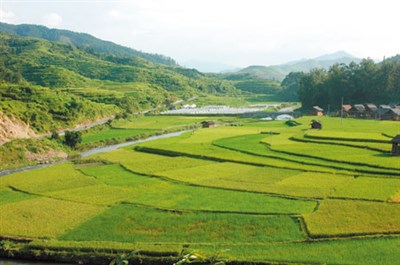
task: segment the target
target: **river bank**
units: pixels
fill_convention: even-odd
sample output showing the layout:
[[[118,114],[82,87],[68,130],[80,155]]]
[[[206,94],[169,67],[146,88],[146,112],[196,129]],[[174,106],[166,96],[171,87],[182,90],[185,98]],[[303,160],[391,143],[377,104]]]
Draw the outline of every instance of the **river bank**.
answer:
[[[79,154],[76,156],[85,157],[95,154],[115,150],[119,148],[128,146],[144,142],[160,139],[178,136],[191,130],[184,130],[182,131],[174,132],[151,136],[147,138],[143,139],[135,140],[122,143],[114,144],[105,146],[97,147],[90,149]],[[0,177],[3,176],[19,172],[48,167],[64,163],[72,159],[64,159],[52,163],[46,164],[41,164],[12,169],[0,171]]]

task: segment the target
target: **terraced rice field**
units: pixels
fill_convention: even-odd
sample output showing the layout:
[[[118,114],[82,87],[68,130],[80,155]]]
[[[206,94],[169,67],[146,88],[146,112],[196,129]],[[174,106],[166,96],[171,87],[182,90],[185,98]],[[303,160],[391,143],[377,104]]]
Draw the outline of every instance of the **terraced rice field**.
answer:
[[[83,248],[125,251],[138,250],[148,255],[178,260],[180,250],[212,256],[220,252],[230,261],[265,262],[276,264],[398,264],[400,257],[400,157],[388,155],[391,148],[389,135],[400,134],[400,123],[345,119],[342,124],[339,119],[323,118],[323,130],[317,131],[308,130],[311,117],[303,117],[297,121],[303,125],[290,127],[281,122],[243,121],[243,126],[228,126],[192,131],[177,137],[152,141],[88,157],[78,163],[67,163],[47,168],[5,176],[0,178],[0,236],[30,238],[29,247],[51,249],[79,249]],[[169,122],[157,124],[153,120],[143,127],[167,126]],[[133,124],[118,124],[132,129]]]
[[[238,120],[238,118],[232,117],[207,117],[203,116],[197,117],[173,116],[146,116],[138,115],[137,117],[133,117],[128,120],[122,119],[113,121],[109,128],[104,128],[99,131],[93,129],[83,133],[82,146],[98,143],[111,143],[144,138],[153,135],[160,133],[175,131],[199,127],[201,121],[212,119],[224,123],[234,122]]]

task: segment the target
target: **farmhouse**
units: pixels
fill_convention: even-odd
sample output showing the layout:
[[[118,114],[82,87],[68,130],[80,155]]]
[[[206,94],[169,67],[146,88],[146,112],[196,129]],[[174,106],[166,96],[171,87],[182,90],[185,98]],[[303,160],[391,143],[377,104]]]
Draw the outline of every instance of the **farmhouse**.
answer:
[[[364,105],[360,104],[355,104],[351,110],[351,113],[353,117],[360,118],[365,118],[365,112],[366,110]]]
[[[215,122],[213,121],[203,121],[201,122],[202,128],[210,128],[215,127]]]
[[[351,112],[349,111],[353,108],[352,107],[351,105],[342,105],[342,108],[343,114],[345,117],[349,117],[351,116]]]
[[[313,120],[311,124],[311,128],[314,129],[322,129],[322,123],[320,121],[314,120]]]
[[[368,104],[364,104],[365,108],[365,118],[374,118],[375,113],[378,109],[376,105],[371,103],[366,103]]]
[[[316,116],[321,116],[325,115],[323,113],[324,110],[318,106],[313,106],[313,109],[310,114]]]
[[[393,120],[400,121],[400,109],[396,108],[392,108],[388,105],[380,105],[380,106],[376,113],[377,119],[384,120]]]
[[[400,155],[400,135],[398,135],[394,137],[391,142],[392,144],[392,155]]]

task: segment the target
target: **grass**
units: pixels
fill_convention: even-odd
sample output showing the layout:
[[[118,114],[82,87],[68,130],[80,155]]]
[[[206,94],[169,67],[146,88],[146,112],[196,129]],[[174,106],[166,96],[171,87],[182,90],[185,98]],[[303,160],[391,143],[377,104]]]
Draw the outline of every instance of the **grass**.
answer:
[[[261,262],[274,262],[278,264],[348,264],[356,265],[363,264],[390,265],[398,264],[400,258],[400,254],[398,250],[400,246],[400,237],[388,237],[386,238],[371,238],[336,240],[305,242],[281,243],[238,245],[228,245],[220,244],[216,246],[215,245],[210,247],[202,246],[196,248],[202,248],[210,254],[214,253],[218,250],[229,249],[224,255],[230,260]],[[197,246],[191,246],[193,249]]]
[[[300,231],[296,220],[285,216],[260,216],[225,214],[206,214],[170,212],[161,211],[127,205],[121,205],[112,208],[60,237],[60,239],[78,241],[82,240],[105,241],[128,242],[161,242],[168,243],[183,242],[187,243],[198,242],[261,242],[295,240],[303,239],[304,235]]]
[[[374,142],[390,139],[386,135],[398,135],[399,123],[348,119],[344,120],[322,117],[323,129],[319,131],[309,131],[310,116],[296,120],[302,125],[291,127],[280,121],[265,122],[244,120],[241,126],[221,126],[210,129],[201,129],[183,134],[177,137],[156,140],[85,158],[78,164],[68,163],[38,170],[18,173],[0,178],[0,235],[32,237],[31,247],[38,251],[54,251],[80,250],[91,253],[139,250],[155,254],[176,257],[184,244],[190,244],[187,250],[212,255],[229,248],[223,255],[231,260],[242,262],[260,262],[282,264],[396,264],[400,257],[397,250],[400,246],[400,177],[384,175],[399,170],[398,157],[387,156],[381,152],[363,149],[362,144],[371,147],[386,148],[386,143]],[[126,124],[121,121],[112,122],[123,131],[173,129],[195,124],[205,117],[152,117],[136,117]],[[295,142],[292,137],[312,142]],[[341,146],[337,144],[349,144],[357,147]]]
[[[131,190],[121,187],[115,187],[101,184],[85,187],[80,187],[59,191],[50,191],[43,194],[48,197],[55,198],[62,200],[84,203],[94,205],[102,205],[106,206],[115,204],[127,199],[135,195],[138,191]]]
[[[393,171],[400,169],[399,158],[391,155],[369,150],[361,150],[357,148],[342,146],[329,145],[324,148],[321,144],[307,143],[297,143],[295,144],[275,146],[271,149],[273,150],[282,151],[290,155],[303,156],[309,156],[313,158],[320,159],[318,158],[328,159],[332,162],[347,163],[352,163],[355,165],[366,166],[374,168],[384,167]],[[347,154],[353,154],[350,156]]]
[[[354,147],[362,149],[367,149],[380,152],[383,153],[390,153],[391,149],[391,144],[389,143],[383,143],[367,141],[362,141],[358,140],[354,141],[348,140],[341,140],[337,138],[333,140],[327,138],[325,139],[315,139],[308,137],[307,138],[305,134],[304,137],[294,136],[290,138],[290,140],[295,141],[311,143],[323,144],[332,145],[338,145]]]
[[[265,167],[259,167],[229,163],[218,163],[194,168],[174,170],[156,173],[159,175],[185,182],[216,187],[261,192],[303,197],[318,198],[325,197],[329,195],[339,186],[347,182],[352,177],[317,173],[301,173],[297,171]]]
[[[340,235],[369,234],[378,233],[400,233],[400,221],[398,217],[400,214],[400,205],[396,204],[361,201],[328,200],[324,200],[316,212],[309,214],[305,214],[304,217],[310,234],[314,236],[324,236],[326,237]]]
[[[5,204],[0,206],[0,234],[10,236],[32,237],[41,238],[54,238],[64,233],[85,220],[101,212],[105,208],[97,206],[51,199],[47,198],[38,198],[36,199],[26,200],[18,202]]]
[[[368,133],[362,132],[345,132],[339,131],[319,130],[313,130],[315,131],[310,131],[305,134],[305,136],[311,138],[328,140],[330,139],[337,140],[358,141],[369,142],[380,141],[388,143],[390,142],[390,139],[387,137],[378,132],[373,132],[375,133],[369,132]]]
[[[41,240],[35,240],[29,243],[29,247],[40,249],[60,249],[67,250],[65,249],[82,250],[91,250],[97,252],[103,250],[111,253],[117,250],[118,252],[126,251],[130,252],[134,250],[138,250],[140,254],[146,254],[146,252],[157,253],[168,253],[170,256],[173,252],[177,256],[182,249],[182,244],[180,243],[163,244],[155,243],[126,243],[122,242],[102,241],[69,241],[52,239],[43,241]]]
[[[359,177],[349,181],[344,185],[337,187],[334,193],[331,193],[332,197],[358,198],[362,199],[379,200],[386,201],[390,199],[396,192],[400,190],[400,179],[383,178],[377,178]]]
[[[237,119],[233,117],[232,118],[228,117],[199,117],[193,116],[195,117],[181,116],[137,116],[135,117],[131,117],[128,121],[124,120],[117,120],[113,121],[112,125],[114,128],[133,129],[152,129],[156,130],[178,128],[183,126],[194,125],[199,125],[201,121],[212,119],[213,120],[224,120],[228,121]]]
[[[235,117],[225,117],[221,116],[209,117],[198,117],[176,116],[147,116],[137,115],[135,116],[130,116],[126,119],[119,119],[113,120],[110,127],[104,127],[100,130],[94,128],[89,130],[84,133],[82,143],[83,146],[101,142],[110,142],[114,141],[118,142],[140,138],[142,138],[159,133],[182,130],[193,128],[199,128],[201,121],[208,120],[213,120],[219,123],[230,123],[239,119]]]
[[[97,132],[85,134],[82,141],[82,144],[88,144],[90,143],[104,141],[112,139],[117,139],[124,140],[132,138],[139,137],[144,135],[148,135],[156,132],[156,130],[142,129],[125,129],[107,128],[107,129]]]
[[[343,171],[343,173],[350,173],[355,170],[358,171],[368,172],[371,174],[381,173],[383,174],[387,172],[394,173],[393,168],[385,169],[380,169],[375,166],[353,159],[352,163],[361,164],[359,165],[350,164],[346,161],[335,159],[331,159],[327,160],[327,156],[335,156],[330,153],[341,150],[342,154],[346,152],[350,152],[355,149],[353,148],[331,145],[325,145],[310,143],[301,143],[290,141],[287,135],[284,134],[275,136],[275,135],[266,137],[264,134],[254,134],[250,135],[244,135],[220,139],[213,142],[216,145],[221,147],[235,150],[261,156],[294,162],[302,165],[301,169],[308,169],[312,166],[338,169]],[[386,163],[393,165],[386,158]],[[342,158],[343,156],[337,155],[336,157]],[[268,146],[261,144],[265,142]],[[365,155],[363,151],[362,153],[363,157]],[[309,154],[306,153],[310,149]]]
[[[17,189],[36,194],[41,194],[50,191],[55,191],[68,189],[78,187],[84,187],[97,184],[97,181],[92,177],[88,177],[77,171],[76,171],[71,163],[64,163],[64,164],[23,172],[16,173],[8,176],[1,177],[1,186],[8,187],[6,186],[11,186]]]
[[[214,162],[184,157],[170,157],[133,151],[128,149],[122,149],[102,154],[95,156],[107,160],[114,163],[120,163],[131,170],[143,173],[151,174],[151,173],[173,169],[186,168],[190,168],[203,165],[209,164]]]
[[[186,134],[169,141],[163,142],[155,142],[157,141],[141,144],[139,146],[154,147],[161,150],[167,150],[179,152],[183,154],[200,156],[201,157],[208,157],[220,159],[228,161],[234,161],[240,163],[246,163],[277,167],[286,169],[301,170],[309,170],[325,172],[334,172],[333,169],[315,165],[306,165],[300,162],[283,161],[283,160],[276,157],[276,155],[270,157],[262,155],[255,156],[255,154],[251,152],[246,153],[239,151],[232,150],[212,145],[212,142],[215,138],[211,135],[207,135],[205,130],[202,130]],[[242,128],[230,131],[223,128],[217,128],[212,131],[221,131],[221,136],[225,136],[224,131],[233,132],[227,135],[236,135],[241,132],[245,133],[253,130],[244,129],[242,132]],[[261,148],[264,153],[265,147],[261,145],[257,148]],[[213,142],[218,142],[219,140]]]
[[[35,198],[37,196],[33,196],[25,193],[17,192],[10,190],[4,189],[6,190],[1,191],[0,194],[0,205],[17,202],[21,201]]]
[[[125,170],[118,165],[108,165],[106,166],[81,169],[87,174],[90,174],[107,183],[113,183],[113,185],[118,185],[118,188],[109,187],[99,193],[99,198],[91,197],[92,191],[86,188],[84,193],[68,190],[61,195],[57,194],[60,198],[76,200],[79,196],[79,201],[95,203],[100,199],[105,199],[109,193],[122,196],[119,200],[138,204],[171,209],[209,211],[225,211],[234,212],[257,213],[290,214],[312,212],[316,205],[316,202],[305,200],[292,200],[290,199],[246,192],[240,192],[223,189],[215,189],[204,187],[198,187],[167,181],[157,178],[151,178],[131,173]],[[111,190],[114,189],[116,193],[107,192],[107,189]],[[100,189],[93,187],[93,192]]]

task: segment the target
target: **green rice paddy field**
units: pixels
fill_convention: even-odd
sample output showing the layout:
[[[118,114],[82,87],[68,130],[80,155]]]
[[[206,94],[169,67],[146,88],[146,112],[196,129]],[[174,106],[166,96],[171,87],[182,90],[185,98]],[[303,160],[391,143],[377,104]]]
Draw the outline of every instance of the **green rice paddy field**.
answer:
[[[215,128],[198,129],[176,137],[151,141],[88,157],[83,161],[66,163],[45,168],[0,177],[0,234],[2,238],[28,239],[27,248],[53,250],[71,250],[88,249],[93,252],[118,250],[127,252],[136,250],[149,256],[170,258],[171,262],[178,260],[181,250],[211,256],[221,253],[221,259],[248,263],[287,264],[400,264],[400,156],[391,156],[391,137],[400,134],[400,122],[347,119],[322,118],[323,130],[309,130],[311,116],[297,119],[301,126],[287,126],[284,121],[272,121],[243,120],[240,126],[221,125]],[[113,125],[120,130],[153,130],[193,124],[204,119],[197,117],[147,117],[140,122],[118,123]]]

